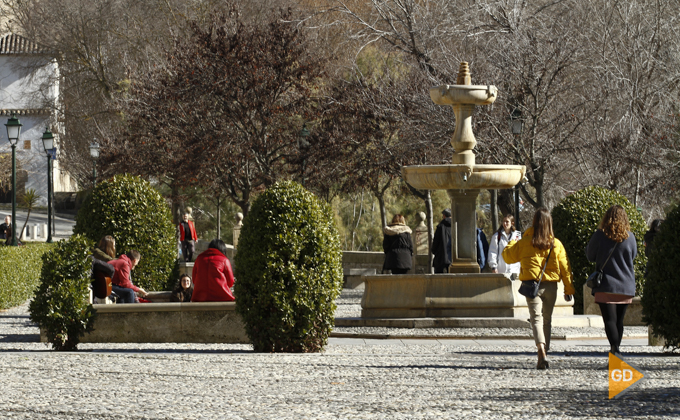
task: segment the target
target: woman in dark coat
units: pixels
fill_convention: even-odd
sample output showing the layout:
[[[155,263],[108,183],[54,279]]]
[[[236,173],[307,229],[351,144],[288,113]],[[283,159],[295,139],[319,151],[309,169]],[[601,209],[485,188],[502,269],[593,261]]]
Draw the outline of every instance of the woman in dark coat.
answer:
[[[185,273],[180,276],[179,284],[172,292],[170,299],[171,302],[190,302],[191,300],[194,288],[191,277]]]
[[[411,269],[412,265],[413,245],[411,235],[411,229],[406,225],[404,216],[400,214],[396,214],[393,218],[391,224],[384,228],[384,234],[383,247],[385,255],[385,260],[383,270],[391,270],[392,274],[405,274]]]
[[[601,310],[607,337],[611,347],[610,352],[618,355],[623,333],[623,321],[627,307],[632,301],[636,290],[634,266],[633,262],[637,255],[637,246],[635,237],[630,230],[629,220],[623,207],[616,205],[609,208],[603,217],[597,230],[592,236],[586,249],[586,254],[589,261],[597,263],[597,269],[604,271],[600,286],[593,289],[592,293]]]

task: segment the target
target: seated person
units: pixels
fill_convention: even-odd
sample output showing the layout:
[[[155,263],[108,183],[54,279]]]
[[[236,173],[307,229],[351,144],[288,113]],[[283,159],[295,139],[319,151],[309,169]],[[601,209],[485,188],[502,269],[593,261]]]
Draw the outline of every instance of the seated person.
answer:
[[[137,292],[144,298],[148,293],[143,289],[139,288],[132,283],[130,279],[130,273],[137,265],[141,258],[139,252],[133,250],[125,254],[120,255],[118,259],[112,260],[108,263],[115,268],[115,273],[112,279],[112,290],[118,295],[120,299],[118,303],[137,303],[135,292]]]
[[[93,250],[92,254],[95,259],[106,262],[110,261],[115,259],[115,240],[111,235],[107,235],[101,238],[97,246]]]
[[[171,302],[190,302],[193,294],[194,287],[192,283],[191,277],[186,274],[182,274],[180,277],[179,284],[172,292],[170,299]]]
[[[110,296],[112,289],[112,282],[111,280],[115,273],[115,269],[112,265],[92,257],[92,288],[94,297],[96,298],[95,303],[106,302],[106,298]]]
[[[230,289],[234,283],[234,279],[232,269],[229,260],[226,256],[227,250],[226,246],[222,240],[215,239],[210,242],[208,249],[199,255],[195,261],[192,273],[194,284],[194,289],[191,302],[205,302],[234,301],[235,297]]]

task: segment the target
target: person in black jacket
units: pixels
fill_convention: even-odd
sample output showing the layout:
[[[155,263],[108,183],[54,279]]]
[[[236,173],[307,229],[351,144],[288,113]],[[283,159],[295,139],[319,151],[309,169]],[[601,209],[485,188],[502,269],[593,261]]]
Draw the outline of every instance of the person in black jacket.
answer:
[[[170,299],[171,302],[191,302],[191,300],[194,288],[192,280],[190,276],[186,274],[181,274],[179,282],[177,286],[172,292]]]
[[[432,245],[432,253],[434,256],[432,265],[435,273],[448,273],[448,269],[451,263],[452,252],[451,247],[451,210],[447,208],[442,211],[442,220],[438,225],[435,232]]]
[[[607,210],[598,228],[592,236],[586,248],[586,255],[589,261],[596,262],[597,268],[603,272],[601,284],[592,290],[596,302],[600,307],[605,327],[606,334],[611,347],[611,353],[618,354],[623,334],[623,322],[627,307],[631,303],[636,291],[635,274],[633,262],[637,255],[637,246],[635,237],[630,230],[629,220],[623,207],[619,205],[614,205]]]
[[[385,260],[383,270],[391,270],[392,274],[405,274],[410,270],[412,265],[413,245],[411,235],[411,229],[406,225],[404,216],[400,214],[396,214],[393,218],[391,224],[384,228],[384,234],[383,247],[385,255]]]

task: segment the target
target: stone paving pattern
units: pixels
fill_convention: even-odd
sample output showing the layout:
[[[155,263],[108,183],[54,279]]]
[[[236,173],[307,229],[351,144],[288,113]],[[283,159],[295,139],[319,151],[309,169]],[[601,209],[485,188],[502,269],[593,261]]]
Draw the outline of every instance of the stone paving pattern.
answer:
[[[551,352],[551,370],[535,371],[535,349],[532,339],[480,339],[494,335],[470,330],[470,340],[418,339],[384,340],[331,338],[324,354],[255,354],[249,345],[181,344],[81,344],[79,352],[57,353],[38,341],[38,329],[29,322],[26,305],[0,313],[0,419],[483,419],[560,418],[598,419],[609,418],[667,419],[680,417],[680,357],[646,345],[646,339],[624,339],[624,359],[646,374],[641,383],[617,400],[607,400],[607,339],[555,340]],[[345,291],[339,302],[338,316],[357,316],[357,291]],[[507,331],[497,331],[498,336],[509,335]]]

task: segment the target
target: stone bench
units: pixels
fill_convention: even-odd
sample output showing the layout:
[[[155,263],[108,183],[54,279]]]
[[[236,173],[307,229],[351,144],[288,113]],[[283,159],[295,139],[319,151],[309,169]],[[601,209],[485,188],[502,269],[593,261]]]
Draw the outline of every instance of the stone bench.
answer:
[[[235,311],[235,302],[198,302],[178,303],[161,302],[157,303],[105,305],[101,304],[92,305],[97,314],[93,331],[85,334],[80,341],[84,343],[159,343],[163,342],[190,343],[249,343],[241,318]],[[154,294],[165,293],[169,296],[171,292],[154,292]]]

